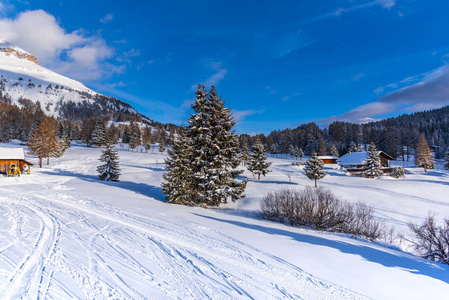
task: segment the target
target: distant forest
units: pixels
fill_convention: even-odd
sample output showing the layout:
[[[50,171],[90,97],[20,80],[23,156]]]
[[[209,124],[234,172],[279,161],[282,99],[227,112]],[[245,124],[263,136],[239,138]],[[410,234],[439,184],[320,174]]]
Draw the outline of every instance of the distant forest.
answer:
[[[290,154],[291,145],[301,148],[307,156],[313,151],[321,150],[319,154],[331,154],[330,150],[334,144],[340,156],[350,151],[365,150],[371,141],[375,142],[377,149],[381,150],[398,159],[415,150],[420,134],[423,132],[429,144],[435,148],[435,155],[437,159],[443,158],[445,152],[449,150],[449,105],[443,108],[403,115],[379,121],[359,124],[337,121],[330,124],[328,128],[321,129],[314,123],[303,124],[294,129],[273,130],[268,136],[261,134],[254,137],[244,133],[240,138],[241,144],[245,143],[250,146],[258,137],[272,154],[281,153]]]

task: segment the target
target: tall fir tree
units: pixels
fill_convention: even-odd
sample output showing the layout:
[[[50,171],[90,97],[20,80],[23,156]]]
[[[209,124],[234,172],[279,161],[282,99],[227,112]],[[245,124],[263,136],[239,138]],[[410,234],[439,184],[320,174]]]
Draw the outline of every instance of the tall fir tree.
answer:
[[[313,151],[310,158],[306,161],[306,165],[304,169],[305,171],[305,175],[310,179],[315,181],[315,187],[317,187],[317,180],[319,180],[323,178],[327,173],[327,172],[322,170],[324,164],[322,160],[318,159],[317,154],[315,151]]]
[[[415,164],[421,167],[423,167],[426,173],[427,169],[431,169],[435,168],[435,166],[432,152],[423,133],[421,133],[417,147],[415,158]]]
[[[366,160],[367,167],[365,171],[364,172],[365,177],[373,178],[377,178],[378,177],[382,174],[381,167],[380,157],[375,144],[373,140],[369,147]]]
[[[196,93],[197,97],[195,102],[192,106],[195,112],[188,120],[188,136],[191,140],[193,149],[193,154],[191,163],[193,172],[192,176],[195,193],[195,203],[199,204],[214,205],[225,203],[229,200],[235,201],[244,197],[244,191],[247,182],[237,180],[237,177],[244,172],[236,169],[240,163],[238,155],[239,149],[239,144],[238,137],[232,129],[235,123],[229,109],[224,107],[224,102],[218,97],[213,85],[208,95],[204,86],[199,85]]]
[[[302,149],[303,148],[299,148],[298,154],[298,158],[299,156],[301,161],[302,159],[305,155]]]
[[[97,120],[95,126],[95,127],[91,135],[91,144],[100,148],[106,145],[107,141],[107,131],[103,121],[99,120]]]
[[[159,151],[161,155],[165,152],[166,148],[166,146],[164,142],[162,140],[159,144]]]
[[[240,152],[240,159],[242,163],[243,166],[245,166],[247,162],[250,158],[250,155],[248,147],[248,143],[245,141],[243,141],[242,146]]]
[[[267,169],[269,168],[272,163],[273,162],[266,162],[267,158],[266,152],[263,145],[260,140],[261,139],[257,138],[252,148],[252,153],[250,154],[250,158],[247,164],[247,169],[252,173],[254,177],[257,175],[259,181],[261,175],[265,176],[268,172],[272,172],[271,171]]]
[[[323,137],[320,142],[319,148],[318,151],[318,156],[323,156],[327,155],[327,151],[328,151],[326,142],[325,141]]]
[[[141,136],[140,129],[137,123],[132,126],[130,126],[131,135],[129,143],[129,147],[132,151],[137,147],[141,145]]]
[[[106,141],[106,150],[101,150],[102,154],[99,159],[102,162],[104,162],[104,164],[97,167],[97,172],[99,173],[98,177],[100,180],[111,181],[119,181],[119,177],[121,173],[118,160],[119,160],[118,154],[116,150],[113,150],[113,146],[109,138],[107,136]]]
[[[181,129],[175,138],[171,149],[167,149],[168,156],[165,161],[166,171],[162,176],[165,181],[162,185],[162,191],[165,195],[167,202],[176,204],[195,205],[194,198],[194,186],[192,180],[192,170],[191,166],[192,154],[193,149],[188,138],[186,136],[185,130]]]
[[[122,137],[122,143],[129,143],[131,138],[131,135],[129,126],[125,126]]]
[[[330,151],[332,156],[339,157],[339,153],[334,143],[332,143]]]

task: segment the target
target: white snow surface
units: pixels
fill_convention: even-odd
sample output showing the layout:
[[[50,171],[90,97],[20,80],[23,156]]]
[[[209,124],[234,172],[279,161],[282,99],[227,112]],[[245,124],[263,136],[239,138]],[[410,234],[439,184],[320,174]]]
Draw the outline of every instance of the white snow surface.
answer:
[[[25,159],[24,151],[23,148],[12,148],[8,147],[8,148],[5,147],[1,147],[1,144],[0,147],[0,159],[23,159],[21,160]]]
[[[449,267],[419,258],[391,246],[354,239],[347,235],[314,231],[306,228],[297,228],[258,219],[254,213],[266,192],[287,188],[300,189],[314,184],[303,175],[303,167],[292,166],[289,159],[273,158],[272,173],[256,182],[247,171],[243,175],[248,177],[247,198],[215,209],[193,208],[164,203],[161,188],[164,155],[118,149],[122,171],[121,182],[114,183],[97,180],[100,150],[75,143],[63,157],[51,160],[50,166],[32,168],[31,175],[16,177],[0,177],[0,299],[266,299],[446,299],[449,292]],[[436,171],[424,172],[417,168],[408,168],[406,177],[398,180],[383,176],[376,180],[349,177],[335,165],[326,165],[328,175],[318,182],[348,201],[362,201],[376,208],[376,216],[410,237],[405,221],[421,222],[429,209],[438,212],[440,219],[449,215],[449,173]],[[1,145],[17,149],[18,142]]]

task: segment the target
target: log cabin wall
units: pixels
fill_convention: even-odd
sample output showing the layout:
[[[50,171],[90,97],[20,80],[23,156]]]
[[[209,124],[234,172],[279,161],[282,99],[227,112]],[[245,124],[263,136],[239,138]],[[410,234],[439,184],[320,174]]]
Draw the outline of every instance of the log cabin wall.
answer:
[[[17,167],[19,164],[19,160],[0,160],[0,173],[5,174],[7,174],[9,169],[10,169],[11,164],[15,164]]]

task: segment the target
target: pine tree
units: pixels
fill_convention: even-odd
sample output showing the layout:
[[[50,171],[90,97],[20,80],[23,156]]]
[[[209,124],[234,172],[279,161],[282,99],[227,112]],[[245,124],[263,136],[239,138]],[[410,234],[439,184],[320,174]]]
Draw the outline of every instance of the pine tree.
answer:
[[[57,158],[62,156],[69,147],[71,147],[71,145],[69,137],[66,131],[63,135],[61,138],[57,138],[57,143],[58,145],[56,149],[52,152],[51,157],[55,157]]]
[[[331,145],[331,147],[330,151],[332,156],[339,157],[339,153],[334,143]]]
[[[87,119],[83,121],[81,132],[81,141],[87,145],[87,147],[91,147],[92,133],[95,127],[95,120],[93,119]]]
[[[104,124],[101,120],[97,120],[99,121],[96,121],[95,127],[91,135],[91,141],[92,145],[94,145],[100,148],[106,145],[107,136],[107,132],[106,128]]]
[[[302,159],[305,155],[302,149],[303,148],[299,148],[298,154],[298,158],[299,156],[301,161]]]
[[[322,179],[327,173],[328,172],[322,170],[324,164],[322,160],[318,159],[317,154],[315,151],[313,151],[310,158],[306,161],[306,165],[304,169],[306,177],[307,177],[312,180],[315,180],[315,187],[317,187],[317,180]]]
[[[123,132],[122,139],[122,143],[129,143],[130,141],[130,130],[129,126],[125,126],[125,128]]]
[[[294,147],[294,154],[293,154],[296,160],[298,158],[300,153],[299,152],[300,150],[298,146],[296,144]]]
[[[380,157],[375,144],[373,140],[369,147],[366,160],[367,168],[364,172],[365,176],[368,177],[372,178],[376,178],[382,174],[381,167]]]
[[[323,156],[327,155],[327,145],[324,139],[321,139],[318,151],[318,156]]]
[[[241,149],[240,153],[241,151],[240,159],[243,165],[244,167],[249,159],[250,159],[250,155],[247,142],[245,141],[243,141]]]
[[[275,155],[277,156],[278,153],[280,153],[280,149],[277,143],[273,143],[270,148],[270,154],[271,152],[272,156],[276,156]]]
[[[264,147],[259,138],[257,138],[252,148],[252,153],[249,160],[247,164],[247,169],[252,173],[254,177],[257,175],[259,181],[261,175],[265,176],[271,170],[268,170],[269,166],[273,163],[271,162],[266,162],[267,158],[267,156]]]
[[[139,126],[136,123],[135,125],[130,127],[130,130],[132,134],[129,143],[129,147],[132,151],[141,144],[141,135]]]
[[[429,169],[433,169],[435,167],[432,152],[428,144],[424,135],[424,133],[421,133],[417,147],[416,153],[415,160],[416,165],[423,167],[425,172]]]
[[[244,171],[236,170],[240,163],[238,155],[239,149],[239,145],[238,136],[231,130],[235,124],[229,109],[224,107],[224,102],[218,97],[213,85],[208,95],[203,85],[199,86],[197,92],[197,97],[195,102],[192,106],[195,112],[188,120],[189,124],[187,137],[191,139],[193,150],[191,165],[193,170],[192,179],[194,185],[195,195],[195,203],[199,204],[214,205],[225,203],[230,199],[234,201],[244,197],[243,193],[246,186],[246,181],[238,181],[237,177]]]
[[[58,143],[56,139],[56,135],[57,135],[55,122],[53,118],[47,117],[44,122],[39,125],[34,132],[28,143],[31,153],[37,155],[39,160],[39,167],[42,168],[42,159],[45,157],[49,158],[55,152],[58,148]],[[49,162],[48,158],[47,165]]]
[[[167,151],[168,155],[165,161],[166,167],[166,172],[162,175],[165,181],[162,185],[162,191],[165,195],[166,200],[170,203],[189,205],[194,205],[194,186],[192,180],[192,173],[191,162],[193,149],[188,138],[186,137],[185,130],[181,130],[175,138],[172,147]]]
[[[444,156],[444,163],[443,168],[447,170],[449,170],[449,151],[447,151]]]
[[[118,156],[117,151],[112,149],[113,145],[111,143],[109,138],[106,139],[106,150],[101,150],[102,154],[99,159],[100,161],[106,163],[97,167],[97,171],[99,174],[98,178],[101,180],[112,181],[119,181],[120,171],[119,163],[118,161],[119,157]]]
[[[159,151],[161,155],[165,152],[166,148],[165,144],[164,142],[160,142],[159,147]]]

